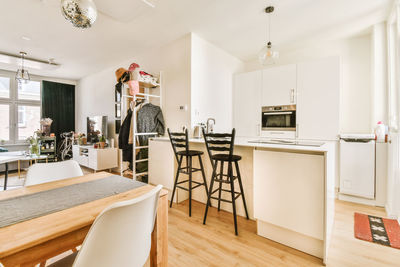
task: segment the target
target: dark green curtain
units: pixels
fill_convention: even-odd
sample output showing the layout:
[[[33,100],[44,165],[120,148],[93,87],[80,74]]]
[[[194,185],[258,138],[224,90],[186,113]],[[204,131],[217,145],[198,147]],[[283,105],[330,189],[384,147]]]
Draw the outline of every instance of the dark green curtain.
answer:
[[[53,121],[51,127],[51,132],[56,134],[57,140],[57,155],[58,155],[60,143],[61,139],[60,134],[64,132],[75,131],[75,85],[65,84],[47,81],[42,81],[42,118],[51,118]]]

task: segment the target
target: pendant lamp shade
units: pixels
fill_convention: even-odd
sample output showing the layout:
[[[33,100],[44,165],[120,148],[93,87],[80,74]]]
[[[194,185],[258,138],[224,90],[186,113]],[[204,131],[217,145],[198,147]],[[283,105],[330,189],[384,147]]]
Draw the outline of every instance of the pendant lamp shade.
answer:
[[[28,55],[24,52],[20,52],[21,58],[21,68],[17,70],[15,78],[16,79],[18,83],[28,83],[30,80],[30,76],[28,70],[24,69],[24,61],[26,55]]]

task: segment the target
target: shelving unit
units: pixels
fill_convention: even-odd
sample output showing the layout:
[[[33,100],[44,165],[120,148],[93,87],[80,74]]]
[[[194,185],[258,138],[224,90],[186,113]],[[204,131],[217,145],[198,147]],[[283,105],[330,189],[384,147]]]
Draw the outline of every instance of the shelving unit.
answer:
[[[47,159],[50,161],[55,161],[57,160],[56,149],[56,137],[43,136],[39,138],[40,150],[40,155],[47,155]],[[42,146],[46,146],[47,145],[50,147],[46,149],[42,149]],[[53,143],[53,148],[50,148],[52,143]]]
[[[127,113],[127,109],[132,101],[136,104],[136,100],[144,99],[146,103],[153,103],[152,101],[155,99],[159,99],[159,105],[162,109],[162,73],[160,72],[157,86],[152,84],[139,81],[139,87],[143,92],[138,93],[134,96],[132,96],[127,93],[128,87],[124,84],[122,89],[121,100],[121,124],[125,119]],[[143,149],[148,149],[148,145],[144,146],[137,145],[138,137],[143,136],[153,137],[158,135],[158,132],[138,133],[136,125],[137,119],[137,108],[136,105],[133,111],[132,118],[131,127],[133,127],[133,156],[132,178],[135,180],[140,176],[148,175],[148,171],[136,173],[137,163],[144,162],[148,162],[148,158],[140,159],[136,159],[137,152]],[[126,169],[123,168],[123,164],[122,155],[120,157],[120,167],[121,177]],[[150,92],[157,91],[158,88],[159,95]]]

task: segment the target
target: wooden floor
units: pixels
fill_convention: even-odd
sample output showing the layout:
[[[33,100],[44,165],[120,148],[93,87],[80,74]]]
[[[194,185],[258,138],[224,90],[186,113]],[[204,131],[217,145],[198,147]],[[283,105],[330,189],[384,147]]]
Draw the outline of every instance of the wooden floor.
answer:
[[[207,226],[202,224],[203,215],[205,206],[197,202],[193,202],[192,211],[192,218],[188,217],[188,203],[184,201],[181,205],[173,204],[173,208],[169,209],[169,266],[283,266],[323,266],[322,261],[319,259],[256,235],[256,223],[240,217],[238,221],[239,227],[239,236],[234,235],[232,214],[222,211],[218,213],[215,208],[211,208],[207,221]],[[377,208],[337,201],[335,223],[327,266],[374,266],[400,266],[400,250],[387,247],[355,239],[353,233],[353,215],[355,211],[362,212],[372,215],[385,216],[384,209]]]
[[[192,217],[188,217],[188,203],[174,204],[169,210],[169,266],[186,266],[192,267],[203,266],[322,266],[322,260],[279,244],[256,235],[256,223],[241,217],[238,218],[239,236],[234,235],[232,214],[223,211],[217,212],[216,208],[211,208],[207,221],[207,226],[202,224],[205,205],[194,201],[192,209]],[[386,215],[383,208],[377,208],[340,201],[336,201],[335,223],[327,266],[361,266],[365,267],[386,266],[400,266],[400,250],[395,249],[360,240],[354,238],[353,227],[353,215],[355,211],[373,215],[382,216]],[[25,173],[22,174],[22,179],[18,179],[17,175],[14,171],[10,176],[9,183],[11,187],[20,187],[23,183]],[[4,176],[0,174],[0,186],[2,186]],[[89,170],[84,169],[84,173],[89,173]]]

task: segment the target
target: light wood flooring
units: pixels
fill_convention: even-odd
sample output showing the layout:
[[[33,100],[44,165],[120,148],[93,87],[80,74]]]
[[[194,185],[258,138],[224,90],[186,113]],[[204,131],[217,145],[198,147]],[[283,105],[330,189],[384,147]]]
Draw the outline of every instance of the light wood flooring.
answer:
[[[218,212],[215,208],[211,208],[207,221],[207,226],[202,224],[203,215],[205,206],[198,202],[193,202],[192,211],[192,217],[188,217],[188,203],[184,202],[180,204],[173,204],[173,208],[169,209],[169,266],[295,266],[323,266],[322,260],[256,235],[256,223],[240,217],[238,221],[239,229],[239,236],[234,235],[232,214],[222,211]],[[335,223],[327,266],[361,266],[365,267],[386,266],[400,266],[400,250],[395,249],[355,239],[353,233],[353,215],[355,211],[380,216],[385,216],[384,209],[349,203],[337,200],[336,205]]]
[[[311,256],[256,235],[256,223],[242,217],[238,218],[239,236],[234,235],[232,214],[224,211],[217,212],[216,208],[211,208],[207,220],[207,225],[202,224],[205,205],[193,200],[192,217],[188,217],[188,203],[174,204],[169,210],[169,266],[177,267],[182,266],[194,267],[201,266],[302,266],[323,266],[320,259]],[[354,238],[353,227],[353,215],[355,211],[373,215],[386,216],[384,209],[361,205],[336,200],[335,223],[327,266],[361,266],[365,267],[386,266],[400,266],[400,250],[395,249],[360,240]],[[17,173],[11,173],[9,180],[10,189],[23,185],[24,172],[21,179],[17,179]],[[4,176],[0,174],[0,183],[1,191]],[[84,168],[85,173],[91,172]]]

